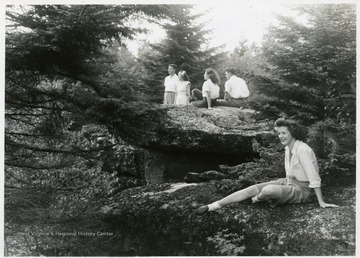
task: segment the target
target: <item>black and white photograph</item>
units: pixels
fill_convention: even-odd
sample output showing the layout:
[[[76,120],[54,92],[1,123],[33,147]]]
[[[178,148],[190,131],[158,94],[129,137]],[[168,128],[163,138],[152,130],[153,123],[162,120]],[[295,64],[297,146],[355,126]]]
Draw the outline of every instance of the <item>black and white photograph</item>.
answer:
[[[4,257],[42,257],[223,256],[356,256],[356,148],[357,18],[359,7],[357,1],[266,1],[262,0],[174,1],[6,1],[2,6],[2,90],[2,127],[3,171],[0,251]]]

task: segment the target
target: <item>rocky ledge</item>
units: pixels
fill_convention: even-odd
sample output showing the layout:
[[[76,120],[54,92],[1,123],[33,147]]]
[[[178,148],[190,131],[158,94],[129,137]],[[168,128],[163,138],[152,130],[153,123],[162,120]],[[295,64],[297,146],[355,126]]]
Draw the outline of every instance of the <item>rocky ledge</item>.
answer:
[[[259,157],[259,152],[261,147],[266,147],[275,141],[276,136],[273,132],[272,126],[264,122],[260,122],[255,119],[256,111],[248,109],[243,109],[227,107],[216,107],[210,110],[206,109],[201,109],[190,106],[161,106],[160,109],[166,112],[167,116],[162,126],[151,134],[155,137],[147,137],[142,150],[144,154],[144,171],[143,176],[147,183],[159,183],[168,182],[174,180],[183,180],[188,172],[202,172],[211,170],[218,171],[221,164],[234,165],[251,161]]]
[[[283,206],[272,209],[265,203],[253,204],[248,202],[233,204],[200,217],[193,213],[198,206],[210,203],[246,186],[284,176],[283,159],[283,150],[272,131],[272,125],[256,121],[254,111],[220,107],[209,110],[190,107],[160,107],[166,111],[168,116],[163,126],[154,131],[151,138],[144,135],[145,140],[142,146],[145,150],[143,175],[146,179],[146,184],[116,193],[103,204],[99,214],[114,235],[108,243],[107,256],[208,256],[212,255],[273,256],[287,255],[302,256],[338,255],[345,256],[355,255],[355,185],[355,155],[349,152],[349,162],[340,165],[343,158],[335,158],[320,161],[324,197],[326,201],[338,204],[340,208],[323,209],[316,203]],[[222,152],[228,156],[235,153],[234,164],[218,163],[218,170],[202,167],[200,173],[190,173],[194,167],[185,167],[184,164],[198,164],[200,158],[207,164],[219,157]],[[324,135],[318,132],[315,139],[323,139]],[[175,176],[179,176],[177,184],[172,180]],[[323,145],[313,144],[321,150]]]
[[[157,149],[175,151],[191,151],[223,153],[257,153],[259,145],[265,145],[274,139],[273,128],[266,123],[261,123],[255,120],[254,115],[257,113],[253,110],[228,107],[216,107],[210,110],[206,109],[201,109],[190,106],[183,106],[179,107],[173,106],[163,106],[159,109],[165,109],[167,114],[167,118],[162,127],[157,129],[155,133],[155,137],[148,138],[143,147],[151,149]]]
[[[107,255],[172,256],[209,256],[213,255],[270,256],[281,256],[285,255],[300,256],[318,256],[322,255],[333,256],[337,255],[346,256],[355,256],[355,187],[335,188],[325,188],[323,192],[327,201],[339,204],[339,208],[323,209],[316,203],[289,205],[282,206],[271,209],[266,203],[252,204],[248,202],[228,205],[220,210],[200,216],[194,214],[195,209],[201,205],[217,200],[223,196],[218,190],[223,181],[213,181],[209,183],[191,184],[181,183],[173,184],[151,185],[145,187],[129,189],[112,197],[102,210],[105,222],[111,225],[111,229],[115,236],[113,240],[117,244],[111,245]]]

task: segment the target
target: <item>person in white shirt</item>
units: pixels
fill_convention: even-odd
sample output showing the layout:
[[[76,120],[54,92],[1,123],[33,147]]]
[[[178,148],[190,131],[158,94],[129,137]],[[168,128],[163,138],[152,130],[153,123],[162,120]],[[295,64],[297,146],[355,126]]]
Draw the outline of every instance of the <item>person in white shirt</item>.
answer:
[[[177,84],[179,80],[177,75],[176,74],[177,66],[174,64],[169,64],[168,69],[169,76],[166,77],[164,81],[165,92],[164,95],[164,104],[169,105],[175,104],[176,88],[176,84]]]
[[[178,72],[178,76],[179,80],[176,86],[176,93],[175,104],[178,105],[189,105],[190,94],[190,90],[191,84],[189,80],[190,80],[188,75],[185,70],[181,70]]]
[[[220,106],[241,107],[245,105],[245,101],[247,97],[249,97],[250,93],[248,87],[246,83],[243,79],[236,76],[235,74],[235,70],[230,68],[225,71],[225,75],[227,79],[227,80],[225,84],[225,88],[224,99],[222,100],[218,100],[218,105]]]
[[[316,196],[319,206],[323,208],[332,207],[338,207],[338,206],[324,201],[321,189],[321,179],[319,175],[319,169],[317,159],[311,147],[304,142],[306,135],[299,124],[293,120],[281,118],[275,121],[275,128],[278,133],[281,144],[285,147],[285,167],[286,177],[272,181],[253,185],[229,195],[220,200],[208,205],[203,205],[196,210],[196,215],[202,215],[208,212],[217,210],[228,204],[243,201],[251,198],[253,203],[262,202],[269,202],[271,207],[275,207],[279,205],[291,203],[304,203],[312,201],[312,196]]]
[[[199,95],[201,91],[203,99],[204,100],[194,101],[190,103],[195,107],[204,108],[212,109],[210,108],[217,105],[217,100],[219,97],[220,92],[220,88],[218,85],[220,81],[220,78],[218,74],[215,70],[211,68],[207,68],[204,74],[204,78],[205,82],[204,82],[202,87],[202,91],[195,89],[192,90],[192,95],[195,96]]]

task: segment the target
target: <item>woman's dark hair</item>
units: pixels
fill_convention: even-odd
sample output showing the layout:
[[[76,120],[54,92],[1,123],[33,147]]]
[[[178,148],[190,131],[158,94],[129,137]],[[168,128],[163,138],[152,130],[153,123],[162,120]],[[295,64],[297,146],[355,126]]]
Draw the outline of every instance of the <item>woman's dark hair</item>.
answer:
[[[280,127],[282,126],[287,127],[292,136],[296,139],[305,142],[307,137],[307,129],[294,120],[288,119],[280,118],[275,121],[275,127]]]
[[[219,84],[220,82],[220,77],[217,72],[213,69],[211,68],[207,68],[205,71],[206,73],[209,77],[211,81],[215,84]]]
[[[183,79],[185,81],[189,81],[190,79],[188,75],[185,70],[180,70],[178,73],[178,77],[180,75]]]

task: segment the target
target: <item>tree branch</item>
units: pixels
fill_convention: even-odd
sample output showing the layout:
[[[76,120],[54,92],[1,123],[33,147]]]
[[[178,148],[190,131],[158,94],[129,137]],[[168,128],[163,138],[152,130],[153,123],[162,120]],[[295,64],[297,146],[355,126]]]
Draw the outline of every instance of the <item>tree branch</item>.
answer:
[[[18,143],[14,143],[13,145],[14,145],[17,147],[35,151],[44,152],[56,153],[73,154],[90,153],[111,148],[117,145],[118,144],[113,144],[92,149],[86,150],[82,149],[76,150],[67,150],[50,148],[46,148],[36,147]]]
[[[26,164],[21,164],[17,163],[17,164],[9,162],[7,162],[3,163],[7,166],[9,166],[21,168],[38,169],[38,170],[55,169],[61,169],[66,167],[68,167],[64,165],[48,166],[37,166]]]

